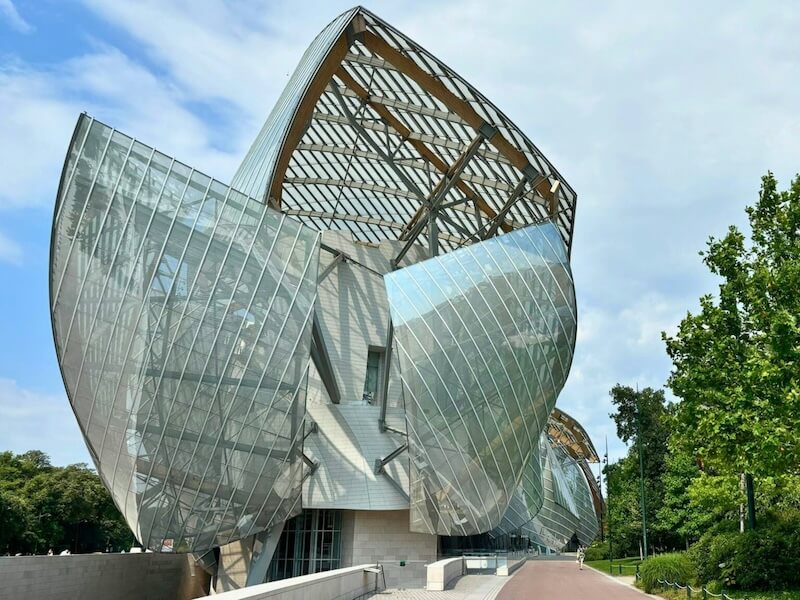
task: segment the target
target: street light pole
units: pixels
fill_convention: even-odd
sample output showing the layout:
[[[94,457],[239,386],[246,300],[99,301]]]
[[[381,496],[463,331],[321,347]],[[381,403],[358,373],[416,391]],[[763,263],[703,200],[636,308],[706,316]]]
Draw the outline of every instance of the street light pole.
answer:
[[[640,489],[641,505],[642,527],[643,551],[643,558],[646,559],[648,551],[647,536],[646,511],[644,478],[643,457],[643,447],[641,435],[641,415],[639,391],[637,385],[636,396],[636,411],[637,433],[637,442],[639,458],[640,474]]]
[[[610,498],[608,472],[606,474],[605,482],[606,492],[606,501],[605,505],[606,519],[606,526],[608,529],[608,536],[607,534],[609,549],[609,570],[613,575],[613,550],[611,529],[610,506]],[[605,441],[605,448],[604,463],[607,470],[609,463],[607,435]]]

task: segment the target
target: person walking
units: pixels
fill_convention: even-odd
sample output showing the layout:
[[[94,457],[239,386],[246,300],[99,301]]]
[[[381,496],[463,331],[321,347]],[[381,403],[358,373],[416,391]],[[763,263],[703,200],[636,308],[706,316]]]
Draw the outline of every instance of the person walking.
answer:
[[[578,547],[577,556],[577,561],[579,565],[579,570],[583,570],[583,565],[585,558],[585,550],[583,546],[582,545]]]

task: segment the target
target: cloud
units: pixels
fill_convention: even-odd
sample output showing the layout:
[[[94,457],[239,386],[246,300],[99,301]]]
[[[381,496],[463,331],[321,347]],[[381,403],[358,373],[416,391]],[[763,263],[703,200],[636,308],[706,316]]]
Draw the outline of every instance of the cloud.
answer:
[[[65,395],[44,393],[21,387],[15,380],[0,377],[0,439],[2,443],[0,450],[21,453],[33,449],[41,450],[49,454],[54,465],[62,465],[80,462],[91,462],[69,403]]]
[[[0,138],[3,142],[0,146],[0,210],[40,206],[54,200],[59,174],[69,142],[72,128],[80,111],[79,105],[60,93],[62,86],[58,77],[51,73],[36,71],[18,62],[0,66],[0,113],[3,117],[0,121]]]
[[[615,1],[594,5],[545,2],[533,10],[522,0],[381,3],[376,12],[453,67],[505,111],[549,158],[579,194],[572,259],[579,304],[579,336],[573,371],[558,404],[582,420],[598,447],[607,433],[615,456],[625,451],[614,435],[608,391],[614,383],[662,386],[671,368],[659,336],[662,329],[671,329],[704,292],[714,291],[715,283],[696,256],[708,236],[744,220],[743,206],[755,200],[761,174],[772,168],[785,184],[800,168],[800,68],[795,58],[800,52],[800,14],[791,0],[767,5],[680,2],[633,11],[629,2]],[[70,133],[82,110],[224,181],[231,176],[308,43],[325,24],[351,4],[311,1],[301,4],[268,0],[235,4],[206,0],[83,1],[103,26],[81,33],[93,40],[77,52],[61,53],[52,63],[13,61],[0,68],[0,212],[52,204]]]
[[[0,230],[0,262],[5,262],[17,265],[21,264],[23,255],[22,248],[13,240],[9,238]]]
[[[0,211],[51,206],[54,201],[66,151],[78,116],[83,111],[202,171],[224,180],[232,175],[244,150],[244,140],[235,152],[217,147],[213,140],[214,123],[205,122],[186,107],[192,98],[166,79],[160,78],[116,48],[96,43],[92,51],[47,68],[37,68],[18,60],[0,67],[0,128],[0,137],[4,142],[0,147]]]
[[[21,33],[28,33],[32,32],[34,28],[26,21],[21,16],[11,0],[0,0],[0,17],[4,18],[8,25],[15,30]]]

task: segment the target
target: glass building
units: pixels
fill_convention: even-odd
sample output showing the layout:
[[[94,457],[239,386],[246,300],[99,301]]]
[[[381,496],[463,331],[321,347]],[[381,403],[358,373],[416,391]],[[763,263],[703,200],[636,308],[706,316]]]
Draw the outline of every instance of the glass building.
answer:
[[[50,298],[54,339],[67,394],[97,470],[139,542],[150,548],[196,552],[218,574],[244,556],[249,568],[241,581],[225,576],[222,588],[376,561],[384,563],[389,583],[414,584],[445,547],[466,547],[459,541],[480,539],[495,547],[511,539],[554,551],[595,538],[602,499],[587,464],[598,458],[580,424],[554,407],[571,367],[578,317],[569,261],[577,196],[557,170],[498,108],[437,58],[360,6],[337,17],[313,40],[231,182],[222,183],[85,114],[79,117],[61,176],[51,239]]]

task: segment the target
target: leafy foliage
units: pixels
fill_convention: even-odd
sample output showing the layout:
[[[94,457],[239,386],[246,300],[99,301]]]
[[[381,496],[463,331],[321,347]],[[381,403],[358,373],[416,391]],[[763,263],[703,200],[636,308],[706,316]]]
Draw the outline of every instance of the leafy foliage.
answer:
[[[19,455],[8,452],[0,453],[0,553],[44,553],[51,547],[55,552],[69,547],[73,553],[103,551],[109,547],[119,549],[130,547],[133,538],[107,491],[97,475],[84,464],[71,465],[66,467],[52,467],[46,454],[39,451],[32,451]]]
[[[645,592],[650,593],[659,587],[658,581],[663,580],[684,585],[693,582],[695,577],[693,565],[685,553],[668,553],[646,559],[640,566],[640,580]]]
[[[785,589],[800,587],[800,571],[795,563],[800,552],[800,516],[796,513],[773,514],[757,529],[740,533],[729,526],[718,527],[709,531],[690,549],[688,556],[695,565],[699,582],[706,583],[716,582],[730,589],[764,590]]]
[[[607,541],[595,541],[586,549],[585,560],[588,561],[594,561],[607,560],[609,557],[609,545]]]
[[[710,271],[721,278],[717,299],[708,294],[700,299],[700,313],[686,315],[674,337],[664,336],[674,368],[667,384],[681,400],[676,414],[682,433],[679,440],[689,452],[701,458],[704,463],[723,472],[779,476],[788,473],[797,473],[800,460],[800,385],[797,380],[800,373],[800,264],[800,176],[795,179],[787,191],[778,191],[776,178],[769,174],[763,178],[758,202],[747,210],[750,227],[750,244],[746,243],[745,235],[732,225],[722,239],[711,238],[702,258]]]
[[[625,441],[632,442],[636,439],[637,426],[641,426],[646,513],[648,524],[649,545],[653,548],[674,548],[681,540],[674,522],[663,521],[657,517],[662,513],[664,504],[667,500],[666,487],[671,482],[664,476],[669,459],[669,440],[674,420],[673,415],[674,407],[666,401],[664,391],[648,388],[638,391],[626,386],[617,385],[609,392],[616,411],[610,415],[616,424],[618,436]],[[606,477],[608,489],[608,533],[612,546],[611,550],[614,557],[623,557],[639,553],[642,525],[639,458],[637,445],[633,443],[624,458],[606,468]],[[684,485],[684,481],[677,481],[677,486]]]

